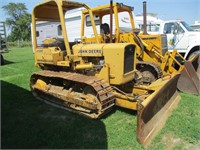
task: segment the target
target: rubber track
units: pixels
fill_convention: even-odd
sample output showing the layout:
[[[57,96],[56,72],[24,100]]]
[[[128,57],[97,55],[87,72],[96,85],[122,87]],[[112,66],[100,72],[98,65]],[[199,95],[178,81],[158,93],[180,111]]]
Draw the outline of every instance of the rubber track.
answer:
[[[102,109],[100,114],[96,114],[98,115],[94,118],[98,118],[102,116],[113,106],[114,106],[114,102],[115,98],[113,93],[112,92],[113,89],[111,87],[105,80],[92,76],[88,76],[76,73],[68,72],[59,72],[43,70],[43,71],[38,72],[34,73],[31,77],[31,80],[35,80],[39,78],[49,78],[47,79],[54,78],[59,78],[63,80],[63,81],[66,80],[76,82],[81,84],[85,84],[89,86],[93,87],[96,92],[98,96],[98,99],[102,106]],[[82,114],[90,117],[90,115],[84,113]],[[38,94],[36,97],[40,99],[42,99],[41,98]],[[32,89],[34,89],[34,85],[31,85]],[[50,103],[53,101],[49,101]],[[67,104],[66,106],[68,107]],[[82,112],[77,112],[80,113]],[[76,113],[76,110],[75,111]]]

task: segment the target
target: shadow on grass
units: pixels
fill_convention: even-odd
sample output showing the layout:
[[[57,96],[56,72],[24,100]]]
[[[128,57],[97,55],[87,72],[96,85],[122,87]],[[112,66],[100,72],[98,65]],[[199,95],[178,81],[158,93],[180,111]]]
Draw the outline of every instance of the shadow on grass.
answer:
[[[107,136],[105,126],[101,120],[94,120],[86,118],[77,114],[73,113],[50,106],[46,104],[35,99],[29,91],[20,87],[4,81],[1,81],[1,144],[1,148],[10,149],[14,148],[17,149],[26,149],[35,148],[45,149],[49,148],[64,149],[107,149]]]
[[[4,65],[13,64],[14,62],[7,60],[4,59]]]
[[[1,66],[6,65],[8,65],[14,63],[14,62],[4,59],[2,64],[1,65]]]
[[[132,110],[124,108],[117,106],[115,106],[112,110],[100,118],[104,119],[114,114],[117,110],[131,115],[137,117],[137,111]]]

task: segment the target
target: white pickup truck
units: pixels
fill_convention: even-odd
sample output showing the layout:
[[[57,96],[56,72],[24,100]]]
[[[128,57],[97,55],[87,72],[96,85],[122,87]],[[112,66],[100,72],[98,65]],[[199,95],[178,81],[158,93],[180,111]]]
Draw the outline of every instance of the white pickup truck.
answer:
[[[172,50],[177,49],[179,53],[180,53],[187,59],[191,58],[191,56],[198,55],[196,54],[200,53],[200,33],[199,31],[195,31],[186,23],[183,21],[176,20],[172,21],[165,21],[157,23],[147,23],[147,32],[150,34],[167,34],[168,48],[169,51],[174,51]]]

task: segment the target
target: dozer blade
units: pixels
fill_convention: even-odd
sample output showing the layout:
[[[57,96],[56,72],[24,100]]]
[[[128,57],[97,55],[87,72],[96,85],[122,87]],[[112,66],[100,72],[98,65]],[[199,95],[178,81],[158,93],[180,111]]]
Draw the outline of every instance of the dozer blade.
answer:
[[[138,102],[137,108],[138,106],[137,123],[137,136],[138,142],[145,145],[149,143],[159,130],[164,126],[167,119],[170,115],[173,109],[177,106],[179,101],[181,97],[179,95],[177,91],[177,85],[178,79],[180,74],[175,74],[173,77],[166,82],[150,96],[146,100],[142,102]]]
[[[200,81],[199,77],[200,71],[199,63],[200,63],[199,55],[196,56],[192,59],[189,61],[185,62],[184,67],[184,68],[181,72],[181,73],[177,86],[178,89],[183,92],[190,93],[197,95],[199,95],[200,93]]]

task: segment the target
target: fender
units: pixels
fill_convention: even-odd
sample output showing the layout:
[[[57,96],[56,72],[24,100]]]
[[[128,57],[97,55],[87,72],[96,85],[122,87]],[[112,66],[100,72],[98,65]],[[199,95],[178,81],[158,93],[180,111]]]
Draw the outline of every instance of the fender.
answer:
[[[194,51],[193,50],[194,47],[199,47],[200,50],[200,38],[197,37],[196,39],[189,43],[189,45],[184,56],[185,60],[189,55],[190,54]]]

